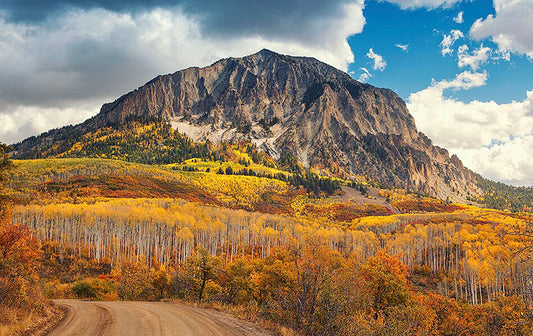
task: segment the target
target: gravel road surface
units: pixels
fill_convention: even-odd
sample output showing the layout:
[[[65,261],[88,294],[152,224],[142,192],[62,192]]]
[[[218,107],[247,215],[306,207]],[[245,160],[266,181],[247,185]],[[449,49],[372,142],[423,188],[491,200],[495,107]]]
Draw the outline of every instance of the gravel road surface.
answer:
[[[210,310],[191,307],[179,304],[162,302],[126,302],[122,301],[104,302],[81,301],[75,300],[54,300],[55,303],[68,309],[66,316],[50,334],[50,336],[105,335],[145,335],[156,336],[185,335],[220,336],[233,335],[237,336],[244,335],[260,336],[273,334],[263,330],[253,324],[237,319],[226,314]]]

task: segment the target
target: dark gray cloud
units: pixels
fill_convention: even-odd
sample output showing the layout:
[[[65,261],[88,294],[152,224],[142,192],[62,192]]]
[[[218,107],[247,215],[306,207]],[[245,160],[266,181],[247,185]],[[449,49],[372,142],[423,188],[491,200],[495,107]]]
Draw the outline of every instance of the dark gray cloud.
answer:
[[[176,6],[181,1],[159,0],[115,0],[117,1],[109,0],[0,0],[0,8],[6,11],[11,20],[28,22],[41,21],[51,16],[56,15],[60,12],[76,8],[87,9],[102,8],[115,11],[128,11],[128,12],[156,7],[169,7]]]
[[[201,19],[203,28],[206,33],[220,36],[227,35],[260,35],[267,34],[271,36],[282,36],[297,39],[303,38],[308,39],[313,36],[319,39],[323,34],[316,34],[318,30],[329,30],[325,23],[330,23],[331,19],[344,17],[346,9],[344,5],[359,1],[341,0],[330,1],[318,0],[300,0],[286,1],[282,0],[262,1],[241,1],[237,0],[221,1],[205,1],[182,1],[185,11],[198,15]]]
[[[74,8],[85,9],[101,8],[119,12],[133,12],[156,8],[170,8],[178,6],[182,6],[185,11],[189,13],[202,16],[207,24],[222,30],[226,30],[240,33],[242,29],[249,30],[257,27],[273,29],[293,27],[291,22],[305,20],[314,20],[333,15],[342,16],[342,8],[339,4],[353,3],[355,1],[347,0],[324,1],[320,0],[298,0],[288,1],[284,0],[256,1],[230,0],[226,1],[208,0],[131,0],[125,1],[99,0],[0,0],[0,7],[8,13],[9,18],[15,21],[41,21],[62,11],[69,10]]]
[[[91,9],[100,8],[123,13],[136,13],[155,8],[169,9],[178,6],[187,14],[197,17],[201,23],[202,33],[216,37],[262,35],[260,36],[282,37],[294,40],[311,39],[319,43],[325,41],[319,37],[326,35],[319,33],[328,30],[331,19],[342,18],[346,10],[345,5],[363,2],[358,0],[294,0],[290,1],[284,0],[259,1],[249,0],[229,0],[225,1],[213,0],[133,0],[126,1],[98,0],[0,0],[0,7],[6,11],[9,19],[15,22],[39,22],[73,9]]]

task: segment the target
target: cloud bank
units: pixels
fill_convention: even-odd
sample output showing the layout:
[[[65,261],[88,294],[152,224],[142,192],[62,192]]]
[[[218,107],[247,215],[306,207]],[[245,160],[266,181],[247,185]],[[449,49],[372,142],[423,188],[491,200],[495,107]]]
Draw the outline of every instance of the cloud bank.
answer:
[[[450,152],[458,155],[466,166],[488,178],[515,185],[533,185],[533,180],[533,145],[533,91],[528,91],[525,100],[503,104],[499,104],[493,101],[484,102],[476,101],[465,103],[446,97],[445,90],[461,90],[485,85],[487,78],[487,73],[465,71],[452,80],[435,82],[428,88],[410,95],[408,104],[408,108],[415,118],[418,128],[429,136],[437,145],[447,148]]]
[[[490,15],[484,19],[478,19],[472,26],[470,30],[470,35],[474,38],[479,40],[489,38],[498,45],[501,52],[507,51],[519,54],[524,54],[533,59],[533,34],[530,33],[533,29],[533,1],[529,0],[494,0],[494,7],[497,15]]]
[[[317,2],[314,6],[302,6],[296,2],[289,5],[271,4],[261,10],[252,10],[250,1],[234,1],[231,6],[242,6],[241,11],[248,10],[256,16],[254,21],[244,15],[239,19],[237,14],[221,8],[208,12],[198,5],[193,11],[186,1],[179,7],[149,9],[124,12],[101,8],[71,8],[34,22],[9,20],[9,14],[0,14],[0,119],[3,125],[0,129],[0,141],[11,143],[64,124],[80,122],[88,116],[96,114],[101,105],[143,84],[158,74],[173,72],[189,66],[206,66],[221,58],[232,56],[238,57],[254,53],[265,47],[286,54],[313,56],[342,69],[347,69],[348,64],[353,62],[353,54],[346,40],[348,36],[361,32],[365,23],[362,0]],[[269,25],[281,25],[284,29],[265,29]],[[225,29],[213,30],[221,22],[226,22]]]

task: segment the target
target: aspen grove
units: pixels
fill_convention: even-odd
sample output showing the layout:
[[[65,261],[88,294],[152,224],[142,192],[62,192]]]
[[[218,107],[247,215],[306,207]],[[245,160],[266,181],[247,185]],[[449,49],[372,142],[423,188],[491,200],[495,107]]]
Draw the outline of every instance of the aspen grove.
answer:
[[[148,267],[163,264],[175,266],[184,262],[199,248],[205,248],[211,257],[221,257],[225,264],[240,258],[266,258],[274,248],[304,247],[317,241],[346,257],[364,262],[382,250],[398,255],[411,272],[432,274],[438,277],[438,288],[442,294],[467,301],[475,305],[491,300],[499,294],[525,295],[528,290],[527,283],[530,266],[516,252],[529,246],[531,239],[516,233],[528,226],[526,220],[509,216],[499,212],[471,207],[451,213],[435,214],[411,214],[361,218],[344,225],[280,215],[273,215],[202,205],[178,199],[114,199],[78,204],[63,203],[57,204],[16,206],[14,210],[14,221],[29,226],[39,240],[57,242],[59,249],[75,255],[91,258],[114,265],[124,260],[131,262],[144,260]]]

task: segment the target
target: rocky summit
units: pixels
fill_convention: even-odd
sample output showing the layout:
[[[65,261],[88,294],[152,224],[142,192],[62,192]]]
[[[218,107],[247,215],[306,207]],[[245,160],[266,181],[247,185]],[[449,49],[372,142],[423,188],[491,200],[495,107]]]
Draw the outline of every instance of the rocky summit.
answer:
[[[223,59],[205,68],[193,67],[170,74],[158,76],[143,86],[102,107],[100,113],[82,124],[57,130],[78,133],[120,123],[131,118],[161,118],[195,141],[249,141],[276,159],[285,151],[290,151],[306,166],[325,168],[337,167],[348,173],[367,176],[385,185],[399,187],[421,192],[444,199],[448,198],[462,200],[470,193],[476,193],[475,177],[456,156],[449,156],[447,150],[433,145],[431,140],[416,129],[415,121],[407,109],[405,102],[393,91],[361,83],[353,79],[346,73],[313,58],[286,56],[265,49],[248,57]],[[14,147],[22,153],[29,143],[22,142]],[[40,137],[31,139],[33,145]]]

